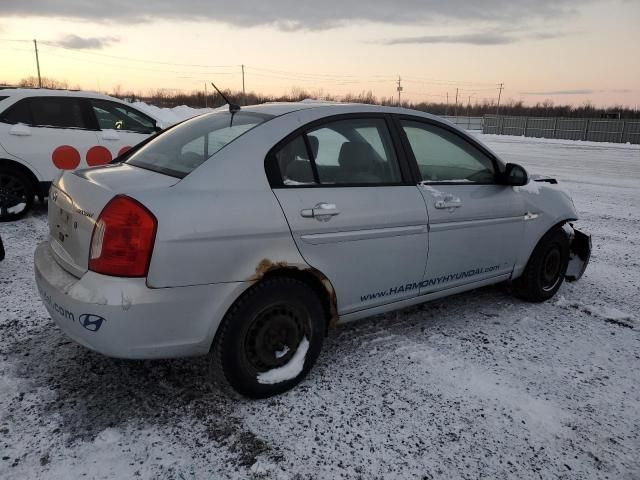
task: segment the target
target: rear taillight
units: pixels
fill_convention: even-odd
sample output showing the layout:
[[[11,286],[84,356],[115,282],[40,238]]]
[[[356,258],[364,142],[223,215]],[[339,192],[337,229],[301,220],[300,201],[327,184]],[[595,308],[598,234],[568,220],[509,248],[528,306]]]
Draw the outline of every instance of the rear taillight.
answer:
[[[120,195],[113,198],[104,208],[99,216],[93,231],[89,260],[89,269],[94,272],[112,276],[129,277],[143,277],[147,275],[153,249],[157,227],[157,220],[153,214],[137,201],[124,195]]]

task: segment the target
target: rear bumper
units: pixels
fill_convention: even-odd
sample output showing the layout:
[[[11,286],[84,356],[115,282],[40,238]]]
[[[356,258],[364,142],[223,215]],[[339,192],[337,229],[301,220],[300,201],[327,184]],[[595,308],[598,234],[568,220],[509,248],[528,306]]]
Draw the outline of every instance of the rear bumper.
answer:
[[[108,356],[135,359],[164,358],[206,354],[209,350],[219,324],[230,305],[236,297],[246,286],[242,283],[229,283],[173,288],[152,289],[147,287],[145,278],[116,278],[89,272],[78,278],[68,273],[54,260],[48,241],[37,246],[34,259],[35,276],[40,296],[52,319],[70,338],[88,348]]]
[[[589,262],[592,248],[591,236],[582,232],[571,225],[573,231],[572,232],[570,244],[570,256],[566,274],[565,275],[567,281],[576,281],[580,279],[584,273]]]

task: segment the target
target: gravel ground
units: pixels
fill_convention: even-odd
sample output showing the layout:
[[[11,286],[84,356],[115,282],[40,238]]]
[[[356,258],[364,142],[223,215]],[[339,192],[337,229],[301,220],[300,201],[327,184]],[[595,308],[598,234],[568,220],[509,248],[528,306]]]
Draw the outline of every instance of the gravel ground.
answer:
[[[469,478],[640,479],[640,258],[640,148],[632,146],[488,136],[483,138],[508,161],[521,163],[536,173],[556,175],[570,192],[582,217],[580,226],[594,235],[592,262],[581,282],[564,285],[554,300],[536,306],[513,299],[505,285],[486,288],[338,328],[331,332],[317,366],[299,387],[274,399],[251,401],[220,392],[207,381],[208,358],[161,361],[125,361],[106,358],[68,341],[50,320],[37,295],[31,265],[34,247],[46,237],[46,212],[42,206],[24,221],[0,225],[8,256],[0,266],[0,478],[157,478],[180,479],[261,478],[277,479],[336,478]]]

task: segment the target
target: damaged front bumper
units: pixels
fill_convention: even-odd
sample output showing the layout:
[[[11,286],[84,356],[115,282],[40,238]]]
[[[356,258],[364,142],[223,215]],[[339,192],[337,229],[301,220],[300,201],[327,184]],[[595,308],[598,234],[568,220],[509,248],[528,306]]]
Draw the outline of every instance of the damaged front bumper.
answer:
[[[567,270],[565,276],[566,280],[571,282],[579,280],[584,273],[589,262],[592,248],[591,236],[580,231],[571,224],[569,224],[570,230],[569,234],[570,240],[570,255]]]

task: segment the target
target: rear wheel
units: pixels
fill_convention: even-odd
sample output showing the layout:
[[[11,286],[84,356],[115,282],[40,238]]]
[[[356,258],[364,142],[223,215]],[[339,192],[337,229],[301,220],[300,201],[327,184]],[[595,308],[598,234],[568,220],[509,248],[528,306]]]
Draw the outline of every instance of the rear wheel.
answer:
[[[214,358],[217,370],[222,373],[229,384],[240,394],[254,398],[263,398],[278,394],[290,389],[303,379],[316,361],[322,348],[325,326],[325,313],[321,302],[314,290],[301,281],[291,278],[275,277],[264,281],[249,289],[234,305],[226,315],[219,329],[214,348]]]
[[[522,299],[533,302],[540,302],[545,301],[553,297],[560,287],[565,277],[569,258],[569,241],[567,235],[562,228],[558,227],[545,234],[534,250],[522,276],[513,282],[514,293]]]
[[[33,184],[27,176],[17,169],[10,167],[0,166],[0,222],[4,222],[16,220],[22,218],[29,210],[33,203],[35,194]]]

